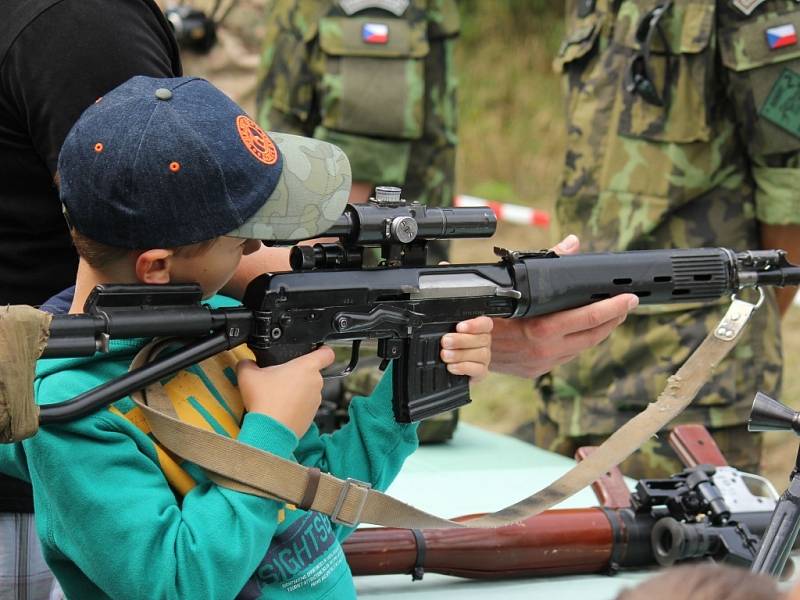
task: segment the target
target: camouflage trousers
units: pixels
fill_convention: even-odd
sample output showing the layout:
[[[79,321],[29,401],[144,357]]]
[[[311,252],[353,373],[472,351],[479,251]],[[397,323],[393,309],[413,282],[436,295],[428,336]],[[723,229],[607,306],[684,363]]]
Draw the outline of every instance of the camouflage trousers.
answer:
[[[623,474],[634,479],[651,478],[665,478],[681,471],[684,467],[666,440],[670,432],[665,430],[652,438],[619,466]],[[762,434],[749,433],[745,424],[734,426],[709,430],[729,464],[745,472],[759,473],[762,446]],[[541,412],[536,420],[519,428],[514,436],[540,447],[572,458],[580,446],[598,446],[609,436],[605,435],[589,435],[574,437],[560,435],[557,424]]]

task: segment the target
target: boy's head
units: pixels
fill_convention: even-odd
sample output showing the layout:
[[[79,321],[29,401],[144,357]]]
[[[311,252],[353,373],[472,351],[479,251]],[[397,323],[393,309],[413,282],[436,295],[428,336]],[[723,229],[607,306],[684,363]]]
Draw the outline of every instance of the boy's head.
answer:
[[[136,76],[104,96],[84,112],[66,138],[59,159],[60,197],[79,250],[91,263],[91,253],[101,247],[108,255],[118,251],[121,258],[156,249],[178,250],[177,255],[186,257],[252,250],[258,244],[246,240],[298,240],[316,236],[329,228],[342,212],[350,192],[351,176],[348,158],[336,147],[321,141],[289,135],[264,132],[238,105],[205,80],[194,78],[159,79]]]

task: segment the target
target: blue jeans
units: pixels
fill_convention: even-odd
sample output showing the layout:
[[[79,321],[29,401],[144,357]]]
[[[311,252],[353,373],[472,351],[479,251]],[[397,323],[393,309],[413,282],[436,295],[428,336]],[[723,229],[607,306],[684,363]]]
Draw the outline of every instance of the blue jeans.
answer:
[[[0,600],[48,600],[54,580],[42,556],[32,514],[0,513]]]

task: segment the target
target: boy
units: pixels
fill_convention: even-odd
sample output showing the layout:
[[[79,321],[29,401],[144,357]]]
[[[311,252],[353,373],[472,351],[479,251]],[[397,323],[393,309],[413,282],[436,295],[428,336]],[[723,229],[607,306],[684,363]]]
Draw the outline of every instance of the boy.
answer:
[[[204,80],[134,78],[106,95],[84,113],[65,141],[59,161],[60,195],[81,261],[70,311],[77,314],[94,285],[106,282],[176,283],[199,282],[211,307],[236,304],[215,294],[233,274],[241,257],[258,249],[261,239],[299,239],[323,233],[342,212],[349,191],[350,171],[346,157],[336,147],[311,139],[264,133],[238,106]],[[319,514],[214,485],[196,466],[179,460],[158,445],[136,406],[127,398],[76,422],[42,428],[36,436],[13,447],[0,448],[0,469],[33,483],[42,551],[68,598],[284,598],[354,598],[356,593],[339,542],[349,531]],[[354,400],[348,426],[330,436],[320,436],[312,421],[320,400],[321,370],[333,361],[333,351],[324,347],[283,365],[259,369],[241,348],[219,354],[162,382],[178,418],[262,449],[341,476],[367,481],[380,490],[387,487],[417,443],[415,426],[393,422],[390,375],[384,378],[371,397]],[[39,405],[61,402],[123,373],[146,340],[116,340],[107,354],[81,359],[40,360],[34,391]],[[481,318],[460,324],[459,333],[446,336],[442,353],[450,371],[481,378],[488,369],[491,319]]]

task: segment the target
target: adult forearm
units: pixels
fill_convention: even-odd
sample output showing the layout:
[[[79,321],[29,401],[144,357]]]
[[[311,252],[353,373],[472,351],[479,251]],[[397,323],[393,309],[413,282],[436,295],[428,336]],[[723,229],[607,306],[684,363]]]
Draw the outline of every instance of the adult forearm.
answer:
[[[762,248],[766,249],[779,248],[787,251],[789,260],[794,263],[800,262],[800,225],[773,225],[761,223],[761,241]],[[785,287],[776,290],[777,299],[781,315],[785,314],[789,308],[797,291],[797,287]]]

